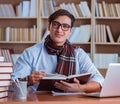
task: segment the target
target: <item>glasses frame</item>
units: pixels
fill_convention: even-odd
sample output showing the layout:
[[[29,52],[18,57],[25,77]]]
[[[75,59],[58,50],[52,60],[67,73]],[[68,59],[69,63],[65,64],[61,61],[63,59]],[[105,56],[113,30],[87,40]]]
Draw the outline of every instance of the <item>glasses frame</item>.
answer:
[[[62,30],[65,31],[67,31],[72,27],[68,24],[64,23],[62,24],[56,21],[52,21],[51,24],[52,24],[52,28],[57,29],[59,29],[60,26]]]

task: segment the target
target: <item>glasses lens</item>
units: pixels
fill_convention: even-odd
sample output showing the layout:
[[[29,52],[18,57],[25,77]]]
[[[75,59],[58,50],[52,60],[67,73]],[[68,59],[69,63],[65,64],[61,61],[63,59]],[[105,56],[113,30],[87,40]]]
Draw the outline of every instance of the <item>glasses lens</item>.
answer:
[[[71,26],[67,24],[63,23],[64,24],[60,24],[60,23],[56,21],[52,21],[52,27],[56,29],[58,29],[61,25],[62,30],[64,31],[68,31],[69,29],[70,27],[71,29]]]
[[[61,24],[55,21],[52,21],[52,27],[56,29],[58,28]]]
[[[71,25],[65,24],[60,25],[62,26],[62,30],[66,31],[69,30],[70,26]]]

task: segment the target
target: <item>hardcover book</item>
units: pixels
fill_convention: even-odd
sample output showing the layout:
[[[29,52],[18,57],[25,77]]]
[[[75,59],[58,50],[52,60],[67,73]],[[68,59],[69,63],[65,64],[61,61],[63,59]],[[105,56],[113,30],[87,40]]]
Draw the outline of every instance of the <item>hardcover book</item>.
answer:
[[[80,84],[83,84],[87,82],[91,74],[89,73],[83,73],[85,74],[80,74],[67,76],[59,74],[48,74],[44,77],[42,78],[44,79],[40,80],[40,83],[37,89],[39,91],[57,91],[55,90],[61,91],[57,89],[54,87],[55,82],[57,82],[58,80],[58,82],[62,80],[68,82],[69,83],[73,83],[74,78],[77,78],[80,82]]]

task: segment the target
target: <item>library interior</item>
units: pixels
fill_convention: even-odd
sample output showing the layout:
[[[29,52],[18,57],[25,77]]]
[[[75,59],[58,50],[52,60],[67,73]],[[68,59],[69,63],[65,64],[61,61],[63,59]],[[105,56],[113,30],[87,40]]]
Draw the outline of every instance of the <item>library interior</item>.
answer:
[[[120,0],[0,0],[0,104],[22,104],[20,103],[29,104],[37,104],[41,103],[46,104],[69,104],[77,103],[89,104],[90,102],[94,104],[111,104],[115,103],[116,104],[120,104],[120,90],[118,96],[114,97],[108,97],[102,98],[86,96],[82,93],[69,93],[65,92],[60,94],[55,93],[46,91],[41,92],[37,91],[33,93],[27,93],[27,97],[25,100],[15,99],[12,91],[10,91],[15,89],[11,87],[12,85],[11,73],[13,72],[13,68],[17,60],[21,55],[24,51],[26,49],[41,42],[45,41],[46,37],[48,36],[50,32],[48,28],[49,22],[48,24],[48,19],[51,14],[60,9],[64,9],[69,11],[75,18],[75,22],[73,28],[72,26],[72,31],[71,35],[67,38],[70,43],[75,47],[82,48],[88,55],[92,61],[95,66],[105,79],[110,63],[120,63]],[[119,79],[115,79],[118,80],[118,86],[120,87]],[[120,64],[119,67],[120,70]]]

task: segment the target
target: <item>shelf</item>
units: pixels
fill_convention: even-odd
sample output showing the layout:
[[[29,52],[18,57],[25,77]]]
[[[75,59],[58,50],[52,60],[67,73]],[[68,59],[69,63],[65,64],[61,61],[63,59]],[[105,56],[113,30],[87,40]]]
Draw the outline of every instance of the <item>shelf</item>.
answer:
[[[27,17],[29,18],[25,17],[10,17],[12,18],[8,17],[10,18],[5,17],[1,17],[3,18],[0,18],[0,27],[7,27],[8,26],[17,28],[18,26],[18,28],[23,27],[24,28],[25,27],[29,27],[27,28],[34,27],[32,26],[37,24],[37,19],[33,17]]]
[[[38,42],[36,41],[37,42],[31,41],[12,41],[8,42],[4,41],[0,41],[0,44],[34,44]]]

